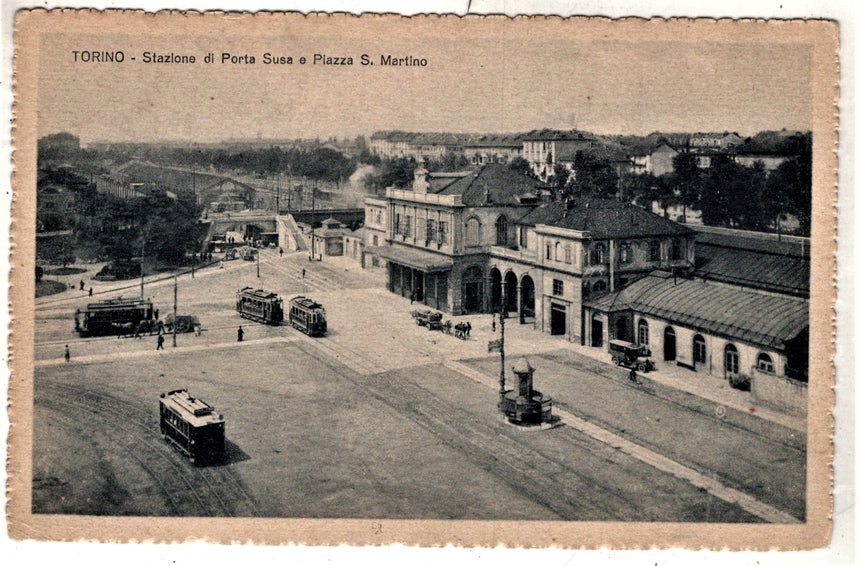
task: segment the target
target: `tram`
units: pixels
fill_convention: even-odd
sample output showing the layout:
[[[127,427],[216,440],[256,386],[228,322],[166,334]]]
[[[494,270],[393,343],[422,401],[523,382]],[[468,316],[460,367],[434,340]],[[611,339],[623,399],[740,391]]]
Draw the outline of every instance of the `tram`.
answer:
[[[223,462],[225,454],[225,422],[223,416],[215,413],[212,406],[190,395],[186,389],[178,389],[160,395],[160,430],[165,440],[190,459],[191,463],[197,465]]]
[[[266,324],[277,325],[281,323],[284,319],[283,300],[276,294],[265,291],[261,289],[255,289],[251,287],[245,287],[237,292],[237,298],[236,307],[237,311],[242,317]]]
[[[293,298],[289,302],[289,321],[292,326],[310,336],[325,336],[327,329],[326,312],[322,305],[311,299],[303,296],[298,296]]]
[[[148,332],[154,328],[155,318],[153,304],[150,300],[134,299],[125,299],[121,297],[88,304],[84,310],[77,309],[75,313],[75,330],[82,336],[130,334],[136,329],[141,332]]]

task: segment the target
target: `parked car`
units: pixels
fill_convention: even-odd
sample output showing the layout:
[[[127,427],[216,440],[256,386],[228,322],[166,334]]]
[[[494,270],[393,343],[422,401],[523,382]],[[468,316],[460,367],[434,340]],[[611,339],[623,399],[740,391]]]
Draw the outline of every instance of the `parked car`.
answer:
[[[620,340],[610,340],[609,345],[609,351],[612,356],[612,362],[616,365],[635,369],[643,373],[656,369],[656,365],[650,357],[652,353],[646,346]]]

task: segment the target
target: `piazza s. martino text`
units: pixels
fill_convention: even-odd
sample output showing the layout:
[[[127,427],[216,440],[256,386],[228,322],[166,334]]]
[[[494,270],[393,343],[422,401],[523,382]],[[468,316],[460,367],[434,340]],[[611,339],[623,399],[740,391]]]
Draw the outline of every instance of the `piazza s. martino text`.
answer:
[[[363,53],[358,57],[317,53],[307,56],[297,56],[267,52],[259,56],[253,54],[224,52],[217,54],[211,52],[206,54],[201,58],[194,54],[167,52],[144,51],[140,56],[128,55],[123,50],[72,50],[74,62],[103,64],[108,63],[122,63],[131,61],[152,64],[195,64],[199,62],[206,64],[215,64],[239,66],[244,65],[293,65],[332,66],[349,66],[416,67],[425,67],[429,64],[427,58],[414,55],[382,54],[375,56]]]

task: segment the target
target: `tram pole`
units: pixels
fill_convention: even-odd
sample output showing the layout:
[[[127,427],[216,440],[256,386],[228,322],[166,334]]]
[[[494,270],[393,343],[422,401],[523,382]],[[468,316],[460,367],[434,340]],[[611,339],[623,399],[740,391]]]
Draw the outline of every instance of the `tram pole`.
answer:
[[[145,234],[141,242],[141,249],[140,270],[141,274],[140,289],[141,300],[145,299],[144,298],[144,267],[145,245]]]
[[[176,273],[174,276],[174,295],[173,312],[172,339],[174,349],[177,345],[176,339],[177,321],[177,307],[178,285],[178,276]]]
[[[500,362],[499,397],[499,408],[504,412],[505,384],[505,326],[506,294],[503,282],[501,298],[501,305],[499,310],[500,330]]]
[[[260,250],[255,250],[257,251],[256,256],[257,261],[256,264],[256,272],[257,278],[260,278]]]

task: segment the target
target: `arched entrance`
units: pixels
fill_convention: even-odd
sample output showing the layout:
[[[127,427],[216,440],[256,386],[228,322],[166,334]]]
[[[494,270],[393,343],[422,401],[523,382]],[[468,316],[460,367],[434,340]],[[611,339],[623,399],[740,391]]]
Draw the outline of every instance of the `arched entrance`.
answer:
[[[671,327],[666,327],[664,331],[664,361],[674,361],[676,358],[676,335],[674,329]]]
[[[502,280],[500,271],[497,268],[493,267],[490,272],[490,308],[491,312],[497,312],[501,304],[502,289],[501,284]]]
[[[535,287],[532,278],[528,275],[524,275],[521,279],[521,320],[523,320],[527,317],[535,317]]]
[[[505,310],[507,312],[516,312],[517,308],[517,276],[512,271],[508,271],[505,275],[505,279],[504,283],[505,287],[505,299],[506,303]]]
[[[736,347],[732,343],[725,346],[725,362],[724,366],[725,372],[725,377],[730,380],[736,379],[739,375],[739,353]]]
[[[481,312],[484,298],[484,278],[480,267],[474,266],[464,270],[461,283],[462,299],[461,308],[464,313],[468,313]]]

